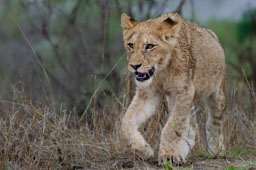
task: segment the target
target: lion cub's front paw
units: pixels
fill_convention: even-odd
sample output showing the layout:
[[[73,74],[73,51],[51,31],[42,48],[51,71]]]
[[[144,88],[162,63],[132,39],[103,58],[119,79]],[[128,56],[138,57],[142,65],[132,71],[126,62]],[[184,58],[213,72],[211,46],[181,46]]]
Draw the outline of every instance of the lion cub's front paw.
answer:
[[[170,161],[175,166],[179,166],[183,165],[186,161],[187,156],[190,151],[190,149],[187,143],[183,141],[181,141],[177,144],[179,145],[169,145],[171,144],[164,146],[165,145],[160,146],[159,159],[158,157],[159,165],[164,165],[168,162]]]
[[[162,154],[159,155],[159,165],[164,165],[168,162],[173,162],[171,163],[175,166],[179,166],[183,165],[186,161],[185,157],[181,153],[173,152],[172,153],[168,153]]]
[[[154,152],[153,149],[148,145],[150,144],[145,144],[144,146],[136,147],[137,146],[132,146],[132,150],[136,153],[135,154],[144,159],[145,159],[145,160],[150,158],[154,156]]]

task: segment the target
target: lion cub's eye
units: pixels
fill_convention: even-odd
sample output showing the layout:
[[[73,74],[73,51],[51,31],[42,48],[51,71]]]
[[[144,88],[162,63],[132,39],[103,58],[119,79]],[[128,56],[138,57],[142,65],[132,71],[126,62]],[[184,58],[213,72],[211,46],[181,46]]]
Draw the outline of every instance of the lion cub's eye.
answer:
[[[133,49],[134,48],[132,43],[128,43],[128,46],[132,51]]]
[[[145,48],[148,52],[149,51],[155,48],[156,45],[152,44],[147,44]]]

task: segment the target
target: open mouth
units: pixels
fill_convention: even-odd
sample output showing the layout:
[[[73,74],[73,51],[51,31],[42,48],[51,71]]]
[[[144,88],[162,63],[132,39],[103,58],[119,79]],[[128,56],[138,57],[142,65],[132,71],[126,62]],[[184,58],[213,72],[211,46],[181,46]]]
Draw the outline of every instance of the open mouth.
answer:
[[[144,81],[150,79],[150,77],[152,77],[155,71],[155,68],[153,67],[146,73],[141,73],[137,71],[135,72],[136,76],[136,80],[140,81]]]

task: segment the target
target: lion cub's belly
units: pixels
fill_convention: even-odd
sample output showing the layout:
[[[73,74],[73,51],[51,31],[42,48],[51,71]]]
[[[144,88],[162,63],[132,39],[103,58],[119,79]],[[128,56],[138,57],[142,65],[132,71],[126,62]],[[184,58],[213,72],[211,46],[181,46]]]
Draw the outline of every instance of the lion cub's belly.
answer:
[[[202,79],[198,79],[194,81],[195,90],[194,101],[197,101],[210,95],[214,92],[221,82],[221,80],[218,80],[216,79],[212,81],[207,80],[207,78],[200,78]]]
[[[199,100],[206,97],[210,95],[214,92],[216,91],[225,76],[225,67],[224,62],[220,64],[219,62],[215,62],[215,63],[207,61],[204,63],[200,63],[196,69],[195,72],[194,76],[193,81],[195,88],[195,92],[194,101]]]

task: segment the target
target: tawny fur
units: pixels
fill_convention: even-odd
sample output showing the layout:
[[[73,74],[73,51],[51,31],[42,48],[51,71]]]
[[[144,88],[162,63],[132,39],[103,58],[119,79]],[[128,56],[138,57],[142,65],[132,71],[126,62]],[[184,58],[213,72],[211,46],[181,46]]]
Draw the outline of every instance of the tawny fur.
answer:
[[[148,72],[153,66],[155,69],[155,73],[149,80],[141,81],[136,81],[137,87],[136,94],[123,119],[121,127],[122,133],[128,144],[137,153],[146,158],[152,157],[154,154],[152,149],[137,129],[145,121],[154,114],[157,107],[162,96],[167,98],[170,116],[165,126],[162,131],[158,158],[160,162],[164,164],[169,160],[176,164],[180,164],[184,163],[195,142],[195,134],[190,124],[191,117],[190,112],[191,105],[195,102],[202,99],[206,99],[209,109],[209,114],[206,127],[208,146],[208,151],[213,154],[224,153],[223,122],[223,108],[225,101],[226,66],[224,53],[216,35],[210,30],[201,27],[194,22],[186,21],[177,14],[168,13],[157,18],[138,23],[125,14],[122,15],[122,23],[124,42],[127,51],[128,69],[132,72],[136,72],[130,65],[143,64],[136,71],[143,73]],[[157,46],[149,51],[144,48],[148,44],[153,44]],[[133,48],[128,47],[128,43],[133,43]]]

